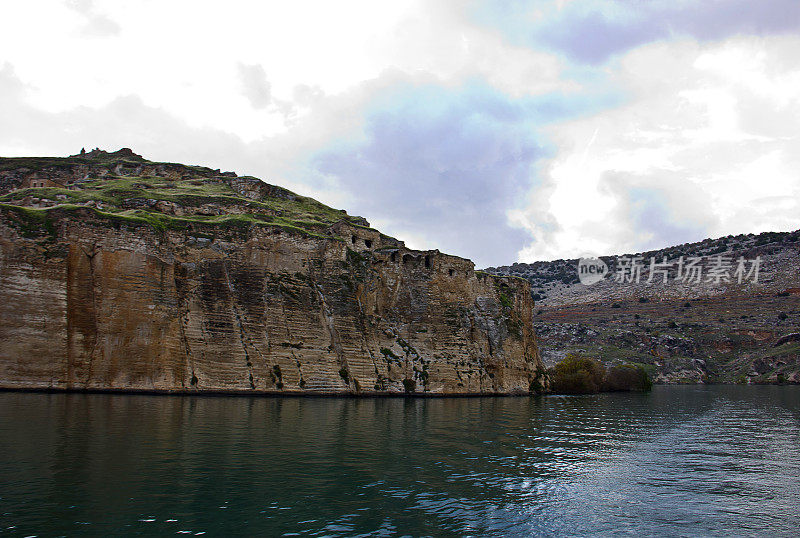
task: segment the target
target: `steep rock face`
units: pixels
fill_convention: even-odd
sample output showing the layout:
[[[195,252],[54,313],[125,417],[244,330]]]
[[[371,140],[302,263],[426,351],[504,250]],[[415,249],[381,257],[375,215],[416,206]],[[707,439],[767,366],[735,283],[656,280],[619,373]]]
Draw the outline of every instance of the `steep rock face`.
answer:
[[[67,194],[17,185],[0,206],[0,388],[101,389],[163,391],[228,391],[254,393],[425,393],[429,394],[520,393],[544,389],[546,383],[532,328],[532,301],[527,281],[475,272],[471,261],[431,251],[415,251],[349,217],[309,231],[285,224],[211,217],[152,222],[129,211],[105,212],[90,203],[41,205],[41,200]],[[231,186],[237,196],[260,201],[297,196],[280,188],[245,180],[245,192]],[[20,207],[34,197],[40,208]],[[197,174],[188,171],[184,179],[195,182]]]

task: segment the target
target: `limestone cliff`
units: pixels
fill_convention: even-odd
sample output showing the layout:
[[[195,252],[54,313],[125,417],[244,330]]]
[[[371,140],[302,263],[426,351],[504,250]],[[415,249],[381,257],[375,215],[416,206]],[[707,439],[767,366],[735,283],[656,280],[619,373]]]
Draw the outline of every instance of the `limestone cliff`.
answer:
[[[199,167],[150,162],[128,150],[112,153],[97,150],[67,158],[17,158],[0,160],[0,388],[98,389],[191,392],[425,394],[522,393],[544,389],[543,369],[532,328],[532,299],[527,281],[475,272],[472,261],[432,251],[415,251],[369,227],[366,221],[256,179]]]

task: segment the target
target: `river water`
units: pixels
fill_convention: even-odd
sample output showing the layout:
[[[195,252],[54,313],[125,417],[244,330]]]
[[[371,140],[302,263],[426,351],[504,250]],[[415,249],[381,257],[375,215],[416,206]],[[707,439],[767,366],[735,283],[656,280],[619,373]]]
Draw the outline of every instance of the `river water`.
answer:
[[[0,393],[0,534],[13,536],[140,535],[272,536],[289,535],[331,536],[460,535],[524,536],[533,535],[797,535],[800,530],[800,387],[757,386],[659,387],[648,394],[613,394],[577,397],[400,399],[290,398]]]

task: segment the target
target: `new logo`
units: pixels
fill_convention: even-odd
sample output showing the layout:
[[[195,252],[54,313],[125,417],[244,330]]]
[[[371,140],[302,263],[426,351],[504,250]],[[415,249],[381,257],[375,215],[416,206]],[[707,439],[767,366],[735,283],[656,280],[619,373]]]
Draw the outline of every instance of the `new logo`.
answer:
[[[608,266],[604,261],[598,258],[581,258],[578,262],[577,270],[579,279],[581,283],[587,286],[597,283],[605,277],[608,272]]]

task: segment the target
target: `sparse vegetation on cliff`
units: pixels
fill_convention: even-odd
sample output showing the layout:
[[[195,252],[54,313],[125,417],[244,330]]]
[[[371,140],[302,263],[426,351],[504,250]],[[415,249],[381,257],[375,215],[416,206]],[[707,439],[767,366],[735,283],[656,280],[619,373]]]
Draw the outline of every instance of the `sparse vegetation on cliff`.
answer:
[[[0,158],[0,204],[25,207],[48,213],[53,210],[72,211],[86,207],[100,217],[113,222],[150,226],[156,231],[183,230],[192,227],[238,227],[263,226],[330,238],[330,226],[341,221],[370,230],[362,217],[352,217],[317,201],[256,179],[196,166],[151,162],[123,150],[115,153],[99,152],[90,157],[50,158]],[[37,186],[46,177],[48,186]]]

